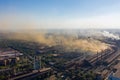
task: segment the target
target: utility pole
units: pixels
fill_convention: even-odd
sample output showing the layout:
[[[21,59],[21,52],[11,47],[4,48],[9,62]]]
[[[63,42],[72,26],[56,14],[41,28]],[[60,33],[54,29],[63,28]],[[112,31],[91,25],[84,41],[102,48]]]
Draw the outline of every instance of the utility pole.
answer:
[[[97,63],[98,61],[98,51],[97,53]]]
[[[34,60],[33,63],[33,68],[36,69],[36,64],[35,55],[33,59]]]
[[[41,59],[41,55],[40,57],[40,69],[42,68],[42,64],[41,61],[42,63]]]
[[[103,51],[101,51],[101,65],[103,65]]]

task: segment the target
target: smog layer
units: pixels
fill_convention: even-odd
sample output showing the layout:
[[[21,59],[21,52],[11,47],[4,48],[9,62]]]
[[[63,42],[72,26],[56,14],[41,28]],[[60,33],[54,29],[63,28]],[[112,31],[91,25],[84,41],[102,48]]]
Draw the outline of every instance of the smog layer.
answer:
[[[105,31],[94,31],[90,30],[92,31],[77,31],[79,32],[71,31],[73,32],[69,31],[65,31],[61,32],[62,31],[57,32],[53,32],[52,30],[52,34],[50,31],[29,31],[19,32],[3,33],[5,34],[7,38],[12,39],[19,40],[23,40],[27,41],[36,42],[40,44],[44,44],[46,46],[60,46],[62,47],[64,51],[71,52],[83,52],[94,53],[94,54],[98,52],[100,52],[106,49],[110,48],[110,45],[102,41],[101,40],[101,39],[108,38],[115,39],[119,39],[119,36],[117,36],[109,32]]]

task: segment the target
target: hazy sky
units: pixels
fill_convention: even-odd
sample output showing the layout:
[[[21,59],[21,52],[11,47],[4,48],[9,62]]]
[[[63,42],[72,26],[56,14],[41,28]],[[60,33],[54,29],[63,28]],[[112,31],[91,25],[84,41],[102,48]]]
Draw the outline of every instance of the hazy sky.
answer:
[[[55,28],[59,29],[64,28],[71,28],[69,29],[76,28],[116,28],[120,28],[120,0],[0,0],[0,28],[3,29],[21,29],[23,28],[28,29],[36,28],[34,29],[41,28]]]

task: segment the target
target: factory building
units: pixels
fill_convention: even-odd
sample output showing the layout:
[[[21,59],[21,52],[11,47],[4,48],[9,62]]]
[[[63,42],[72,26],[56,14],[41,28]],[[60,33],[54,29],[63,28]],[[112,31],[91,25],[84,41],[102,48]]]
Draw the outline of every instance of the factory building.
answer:
[[[23,54],[17,51],[12,49],[8,49],[4,50],[0,49],[0,66],[5,66],[15,64],[18,60],[19,62],[20,58]]]

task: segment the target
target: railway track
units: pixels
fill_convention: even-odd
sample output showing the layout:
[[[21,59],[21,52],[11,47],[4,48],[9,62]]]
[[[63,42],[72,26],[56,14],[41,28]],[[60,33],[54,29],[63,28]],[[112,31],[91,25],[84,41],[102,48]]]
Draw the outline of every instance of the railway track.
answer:
[[[85,57],[81,56],[71,60],[72,61],[69,61],[65,63],[65,67],[68,68],[78,64],[80,65],[84,62],[82,61],[85,60],[89,61],[93,66],[97,61],[102,60],[100,59],[108,56],[112,54],[113,52],[114,54],[114,50],[112,51],[106,51],[108,50],[105,51],[102,53],[97,53],[97,54],[87,59]],[[102,54],[102,58],[101,55],[101,54]]]

